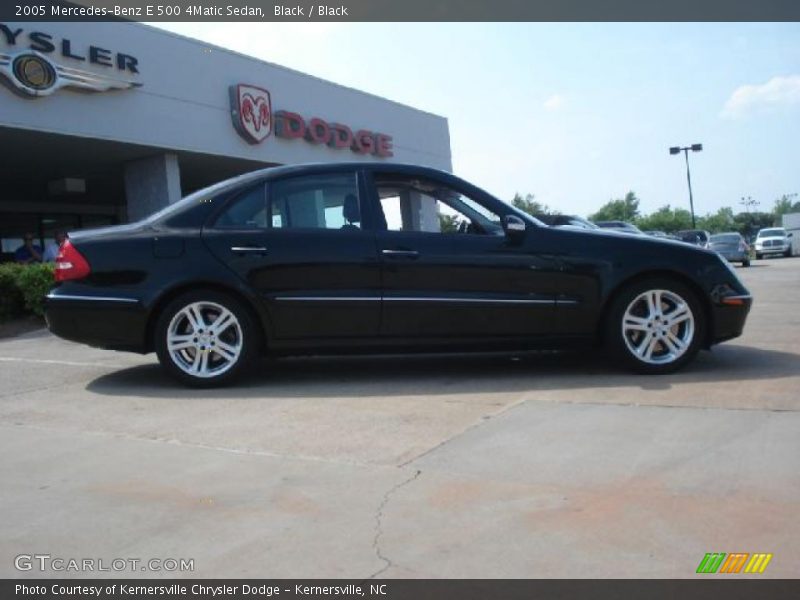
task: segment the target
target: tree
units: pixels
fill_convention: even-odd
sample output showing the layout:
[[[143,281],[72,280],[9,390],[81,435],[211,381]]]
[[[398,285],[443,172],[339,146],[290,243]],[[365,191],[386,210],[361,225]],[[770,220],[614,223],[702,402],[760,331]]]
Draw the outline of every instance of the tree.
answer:
[[[527,194],[523,197],[519,193],[515,193],[512,203],[515,207],[533,216],[544,214],[553,214],[553,211],[546,205],[535,200],[535,196],[532,194]]]
[[[653,230],[671,233],[681,230],[691,228],[691,215],[688,210],[677,208],[673,209],[670,205],[666,205],[649,215],[643,216],[636,218],[636,225],[643,230]]]
[[[732,208],[728,207],[724,207],[719,209],[716,213],[706,215],[697,219],[697,228],[704,229],[712,233],[717,233],[735,230],[735,220]]]
[[[599,211],[588,218],[593,221],[607,221],[616,220],[628,222],[633,222],[639,214],[639,200],[633,191],[629,191],[624,198],[614,199],[610,200],[598,210]]]
[[[773,210],[773,214],[777,217],[776,221],[778,221],[781,216],[788,213],[800,212],[800,200],[793,202],[791,201],[798,196],[797,192],[792,194],[785,194],[776,200]]]
[[[445,233],[453,233],[458,231],[460,220],[457,215],[453,215],[441,213],[439,213],[440,232]]]
[[[734,218],[734,225],[735,229],[748,239],[757,233],[758,230],[763,228],[772,227],[776,221],[776,217],[773,213],[757,212],[745,212],[736,214]]]

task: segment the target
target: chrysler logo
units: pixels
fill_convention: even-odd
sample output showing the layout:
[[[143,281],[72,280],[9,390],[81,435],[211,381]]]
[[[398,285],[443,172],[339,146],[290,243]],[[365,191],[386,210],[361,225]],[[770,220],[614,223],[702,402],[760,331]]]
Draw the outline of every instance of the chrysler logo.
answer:
[[[0,53],[0,73],[18,90],[31,97],[48,96],[63,87],[71,87],[84,90],[99,92],[115,89],[126,89],[141,86],[138,82],[105,76],[89,71],[58,65],[39,52],[31,50],[27,50],[14,54]]]

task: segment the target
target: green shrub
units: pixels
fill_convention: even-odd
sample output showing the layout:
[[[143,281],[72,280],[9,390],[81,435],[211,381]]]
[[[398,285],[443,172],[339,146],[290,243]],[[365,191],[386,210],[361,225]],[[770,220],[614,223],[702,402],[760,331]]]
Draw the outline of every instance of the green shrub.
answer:
[[[0,264],[0,320],[7,320],[20,315],[24,309],[24,299],[22,294],[18,287],[17,282],[18,273],[23,266],[9,263],[7,264]]]
[[[23,265],[15,264],[0,264],[0,319],[4,320],[15,317],[27,312],[40,316],[44,315],[44,305],[45,297],[53,284],[53,264],[44,264]]]
[[[23,297],[25,309],[38,316],[44,316],[44,309],[45,297],[54,283],[54,265],[47,263],[38,263],[36,264],[26,265],[19,273],[17,277],[17,285]]]

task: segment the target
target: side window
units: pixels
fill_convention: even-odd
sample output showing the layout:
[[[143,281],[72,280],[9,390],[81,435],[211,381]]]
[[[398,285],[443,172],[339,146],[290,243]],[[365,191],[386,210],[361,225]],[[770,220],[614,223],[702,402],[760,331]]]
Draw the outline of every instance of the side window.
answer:
[[[270,185],[269,219],[271,228],[307,228],[353,230],[362,229],[361,205],[359,198],[356,172],[345,174],[326,174],[296,177],[276,181]]]
[[[404,231],[453,234],[503,235],[500,216],[476,201],[438,182],[399,175],[375,174],[375,183],[388,231]]]
[[[259,184],[240,193],[238,197],[233,200],[216,219],[214,226],[218,228],[267,228],[267,219],[265,195],[265,189],[263,184]]]

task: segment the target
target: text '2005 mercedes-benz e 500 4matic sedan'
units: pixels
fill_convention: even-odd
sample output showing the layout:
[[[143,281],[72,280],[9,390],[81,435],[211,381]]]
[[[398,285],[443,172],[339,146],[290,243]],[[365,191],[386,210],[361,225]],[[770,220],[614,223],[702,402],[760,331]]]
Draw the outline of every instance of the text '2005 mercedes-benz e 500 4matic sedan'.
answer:
[[[282,356],[339,353],[478,351],[577,346],[598,348],[598,354],[611,352],[636,371],[655,374],[674,371],[689,362],[700,349],[740,335],[753,300],[728,263],[714,252],[676,242],[610,232],[549,227],[451,174],[419,166],[364,163],[274,167],[231,179],[191,195],[139,223],[73,233],[61,249],[56,268],[56,284],[47,298],[46,317],[50,330],[61,337],[99,347],[145,353],[155,351],[166,370],[185,383],[204,387],[230,381],[262,354]]]

